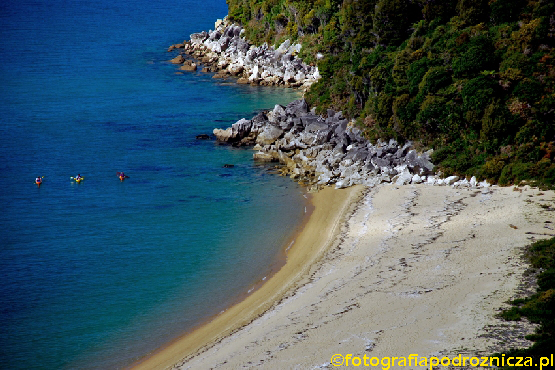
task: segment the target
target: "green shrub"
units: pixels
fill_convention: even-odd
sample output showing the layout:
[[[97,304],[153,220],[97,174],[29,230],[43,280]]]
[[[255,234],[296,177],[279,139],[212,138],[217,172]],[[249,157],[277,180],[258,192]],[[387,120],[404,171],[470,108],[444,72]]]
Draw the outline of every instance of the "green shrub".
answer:
[[[531,322],[541,324],[536,330],[535,334],[526,337],[535,342],[530,348],[514,350],[511,350],[505,353],[506,356],[513,356],[532,357],[535,364],[539,363],[540,357],[550,356],[555,346],[555,238],[541,240],[534,243],[527,249],[526,255],[530,262],[533,269],[540,269],[544,270],[538,276],[538,288],[537,293],[528,298],[514,300],[510,303],[515,306],[502,312],[500,316],[508,320],[520,320],[521,317],[527,317]]]
[[[397,46],[409,35],[408,31],[411,25],[417,21],[421,15],[416,4],[403,0],[379,0],[376,5],[374,10],[373,25],[374,32],[377,37],[377,41],[380,45]]]
[[[490,70],[497,69],[497,60],[495,54],[495,50],[490,40],[484,36],[476,36],[471,42],[469,46],[460,57],[453,60],[453,69],[455,76],[460,77],[473,75],[485,70]]]
[[[517,163],[511,163],[505,166],[502,171],[499,180],[500,185],[506,186],[513,184],[519,184],[523,180],[527,180],[531,178],[531,174],[533,170],[533,164],[529,163],[515,162]]]
[[[367,137],[408,139],[415,140],[439,153],[433,162],[447,172],[493,179],[506,183],[528,179],[547,186],[555,181],[554,155],[550,149],[542,146],[555,141],[555,83],[552,15],[555,10],[555,2],[543,0],[367,0],[227,0],[230,19],[240,22],[246,29],[245,36],[253,42],[275,44],[288,38],[303,45],[300,55],[306,62],[317,64],[322,77],[304,96],[320,113],[329,108],[343,111],[347,118],[359,117]],[[316,59],[317,52],[324,54],[324,59]]]
[[[493,80],[485,76],[479,76],[467,82],[462,89],[461,94],[463,101],[463,108],[468,111],[471,110],[482,112],[494,96],[497,85]]]
[[[517,21],[519,20],[519,17],[523,8],[527,2],[526,0],[495,0],[492,2],[490,2],[491,14],[491,18],[494,23],[498,24]]]
[[[523,100],[529,102],[535,102],[540,100],[543,94],[543,87],[540,82],[534,79],[526,78],[519,82],[513,91],[513,95],[519,98],[519,100]]]
[[[406,72],[408,80],[409,86],[409,93],[412,95],[416,95],[419,90],[419,85],[424,77],[428,70],[428,66],[430,63],[428,59],[425,57],[416,61],[411,64]]]
[[[447,86],[451,84],[452,80],[451,75],[444,66],[440,66],[438,67],[433,67],[429,69],[424,76],[419,86],[419,90],[423,92],[428,94],[435,93],[442,88]]]
[[[488,4],[488,0],[458,0],[456,8],[458,14],[462,22],[467,25],[474,25],[488,20],[490,10]]]
[[[483,178],[489,181],[489,182],[496,183],[501,175],[502,172],[505,165],[505,161],[498,157],[494,157],[488,160],[487,160],[485,164],[480,168],[479,172],[479,177]]]
[[[419,124],[423,127],[425,131],[434,132],[438,132],[442,121],[446,120],[447,113],[445,109],[446,98],[428,95],[422,104],[420,111],[417,115],[416,119]]]

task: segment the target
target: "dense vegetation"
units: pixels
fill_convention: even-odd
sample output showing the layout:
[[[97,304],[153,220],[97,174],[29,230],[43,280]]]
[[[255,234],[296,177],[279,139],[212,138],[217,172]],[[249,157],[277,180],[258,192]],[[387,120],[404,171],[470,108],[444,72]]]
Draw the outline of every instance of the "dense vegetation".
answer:
[[[500,315],[507,320],[519,320],[522,316],[526,317],[531,321],[540,325],[535,334],[528,336],[527,338],[536,342],[531,348],[519,350],[513,350],[507,353],[507,356],[534,357],[534,364],[539,364],[540,357],[547,356],[552,353],[555,347],[555,238],[536,242],[529,247],[526,254],[531,264],[532,268],[541,271],[538,277],[538,290],[536,294],[528,298],[515,300],[510,302],[515,306]]]
[[[278,44],[288,38],[304,45],[300,56],[307,62],[317,64],[323,77],[305,96],[322,114],[330,106],[357,120],[369,139],[394,138],[400,141],[412,140],[420,146],[434,148],[434,162],[439,164],[445,174],[472,175],[502,184],[517,183],[523,180],[533,180],[538,184],[553,187],[555,179],[555,3],[551,0],[366,0],[227,0],[230,19],[245,26],[247,38],[256,43]]]

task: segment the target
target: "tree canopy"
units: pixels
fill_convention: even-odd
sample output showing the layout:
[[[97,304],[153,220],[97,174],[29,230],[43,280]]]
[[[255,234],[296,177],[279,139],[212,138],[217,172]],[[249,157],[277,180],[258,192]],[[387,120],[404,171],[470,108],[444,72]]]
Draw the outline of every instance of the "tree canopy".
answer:
[[[400,141],[412,140],[422,146],[434,148],[434,160],[446,174],[471,175],[505,184],[529,180],[551,187],[555,184],[555,12],[555,2],[546,0],[290,0],[228,0],[229,18],[246,27],[246,37],[256,43],[278,44],[287,39],[303,44],[300,56],[305,62],[317,64],[323,78],[313,85],[306,95],[307,100],[323,114],[329,108],[343,111],[345,115],[357,121],[369,139],[394,138]],[[316,59],[317,52],[323,55],[322,59]]]

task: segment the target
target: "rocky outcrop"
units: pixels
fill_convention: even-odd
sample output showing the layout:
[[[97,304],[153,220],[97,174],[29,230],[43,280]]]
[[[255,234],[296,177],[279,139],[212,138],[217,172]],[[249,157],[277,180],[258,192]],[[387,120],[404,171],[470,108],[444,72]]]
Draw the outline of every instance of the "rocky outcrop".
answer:
[[[457,187],[488,187],[487,182],[477,183],[476,178],[460,180],[457,176],[451,176],[444,179],[434,172],[434,166],[430,158],[432,151],[418,152],[410,142],[399,144],[395,140],[385,141],[379,140],[374,144],[364,138],[361,131],[343,117],[342,113],[328,110],[326,119],[309,110],[306,101],[303,99],[292,102],[286,106],[276,105],[273,110],[261,113],[249,120],[242,119],[226,129],[214,129],[213,133],[219,141],[237,146],[254,145],[254,160],[268,162],[280,162],[279,171],[302,183],[316,188],[334,184],[336,188],[343,188],[358,184],[373,186],[385,182],[399,185],[412,184],[449,185]]]
[[[305,89],[320,78],[317,67],[304,64],[297,56],[301,48],[301,44],[292,44],[288,39],[277,48],[264,44],[257,47],[253,45],[242,36],[243,30],[240,26],[228,23],[226,19],[216,22],[215,30],[208,32],[201,32],[190,35],[190,40],[170,46],[168,51],[181,51],[179,55],[170,61],[176,64],[187,63],[182,54],[187,54],[195,59],[204,66],[201,71],[210,72],[218,72],[214,77],[219,78],[231,76],[238,76],[238,83],[248,83],[256,85],[295,87],[301,87]],[[191,70],[189,67],[182,70]]]

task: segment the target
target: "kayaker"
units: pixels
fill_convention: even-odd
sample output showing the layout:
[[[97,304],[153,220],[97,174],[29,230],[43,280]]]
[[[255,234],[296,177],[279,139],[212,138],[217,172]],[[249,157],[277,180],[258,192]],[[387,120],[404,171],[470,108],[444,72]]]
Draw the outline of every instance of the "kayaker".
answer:
[[[36,181],[36,184],[41,184],[42,182],[42,178],[41,177],[37,177],[35,181]]]
[[[75,180],[80,180],[82,178],[80,174],[78,174],[75,178]]]

